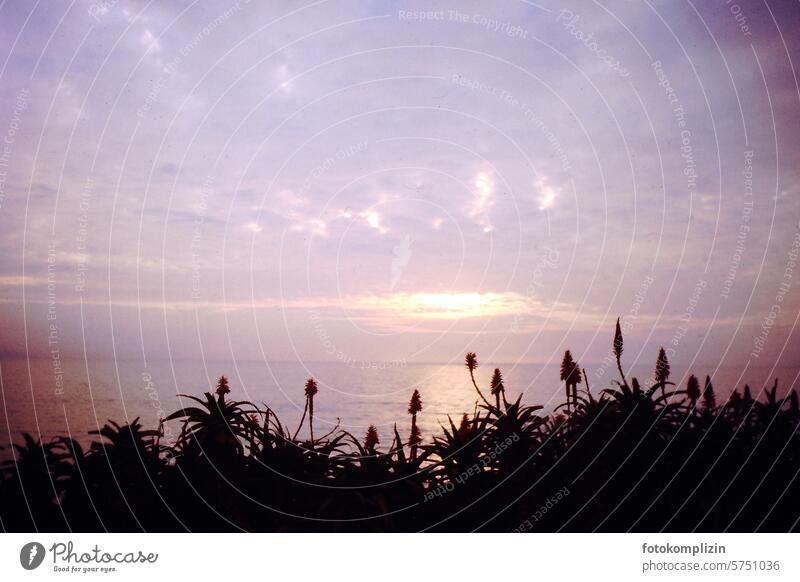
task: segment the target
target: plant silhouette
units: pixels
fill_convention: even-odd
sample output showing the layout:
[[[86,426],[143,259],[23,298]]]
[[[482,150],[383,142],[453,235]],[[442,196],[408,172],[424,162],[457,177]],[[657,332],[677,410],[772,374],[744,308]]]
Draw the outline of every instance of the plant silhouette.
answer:
[[[566,394],[565,392],[567,408],[569,410],[571,406],[576,406],[578,397],[577,394],[577,385],[581,383],[581,372],[578,364],[574,360],[570,350],[566,350],[562,362],[561,367],[560,378],[565,384]]]
[[[565,386],[565,401],[548,414],[541,406],[524,404],[522,394],[511,395],[499,368],[492,373],[488,400],[476,381],[477,354],[469,352],[464,361],[477,396],[474,410],[446,419],[425,441],[418,426],[424,403],[418,389],[412,393],[406,412],[412,417],[409,439],[402,439],[396,425],[389,428],[382,448],[378,428],[371,424],[359,438],[336,425],[324,435],[314,433],[314,400],[319,388],[314,378],[305,382],[305,406],[297,429],[292,432],[269,406],[231,398],[235,389],[224,376],[202,396],[182,396],[188,403],[163,420],[180,424],[175,442],[165,442],[163,426],[145,430],[138,418],[125,425],[110,421],[90,434],[89,447],[64,436],[44,442],[26,434],[8,450],[0,467],[0,524],[5,531],[517,531],[797,531],[800,527],[800,435],[800,407],[796,390],[782,392],[778,380],[755,395],[748,384],[723,401],[707,375],[703,387],[693,374],[679,390],[670,382],[670,365],[663,347],[658,353],[651,387],[623,374],[623,335],[618,319],[612,346],[620,378],[591,392],[586,373],[567,350],[559,375]],[[530,517],[560,490],[570,492],[536,521]],[[308,439],[297,438],[308,417]]]

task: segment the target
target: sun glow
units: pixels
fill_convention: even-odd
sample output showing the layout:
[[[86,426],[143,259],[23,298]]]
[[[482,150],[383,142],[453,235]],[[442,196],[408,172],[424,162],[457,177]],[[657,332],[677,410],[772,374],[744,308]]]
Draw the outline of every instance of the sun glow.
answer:
[[[510,293],[447,292],[439,293],[394,294],[371,301],[371,306],[398,314],[408,318],[421,319],[457,319],[471,317],[485,317],[511,314],[526,310],[526,303],[523,297]]]

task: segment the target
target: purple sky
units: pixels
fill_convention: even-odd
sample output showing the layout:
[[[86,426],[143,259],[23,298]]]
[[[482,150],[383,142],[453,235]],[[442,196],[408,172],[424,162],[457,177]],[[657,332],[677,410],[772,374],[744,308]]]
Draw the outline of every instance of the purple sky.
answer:
[[[1,2],[0,9],[0,308],[2,353],[46,355],[55,347],[65,356],[139,358],[302,359],[383,362],[460,360],[468,349],[480,352],[482,360],[548,362],[570,347],[583,362],[599,362],[609,350],[615,318],[623,316],[627,358],[650,361],[662,344],[676,363],[797,363],[800,265],[796,265],[800,228],[798,141],[800,95],[793,66],[800,63],[800,6],[795,2],[347,2]]]

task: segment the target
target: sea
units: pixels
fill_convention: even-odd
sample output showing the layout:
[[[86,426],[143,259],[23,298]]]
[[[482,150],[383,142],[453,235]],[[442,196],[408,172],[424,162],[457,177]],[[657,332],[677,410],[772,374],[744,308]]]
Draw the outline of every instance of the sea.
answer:
[[[9,443],[19,442],[24,431],[43,441],[66,435],[86,444],[99,437],[88,434],[112,420],[122,425],[138,418],[145,428],[157,428],[160,420],[179,408],[193,403],[183,395],[199,396],[214,389],[220,375],[228,377],[232,398],[269,406],[293,433],[303,413],[305,380],[314,377],[320,389],[315,399],[315,436],[322,435],[337,426],[361,438],[371,423],[377,427],[383,447],[390,444],[395,424],[401,436],[407,436],[410,424],[408,402],[414,389],[419,389],[424,407],[417,420],[427,438],[449,424],[448,415],[457,424],[462,413],[474,411],[478,397],[463,363],[394,363],[386,368],[378,365],[356,366],[335,362],[149,361],[145,366],[141,361],[61,359],[56,367],[50,359],[0,358],[0,456],[9,457]],[[524,403],[543,406],[541,414],[553,413],[564,400],[564,386],[559,380],[558,364],[510,364],[500,365],[509,401],[521,395]],[[718,402],[723,402],[732,391],[749,383],[755,396],[779,377],[779,396],[798,386],[798,368],[742,367],[728,365],[691,370],[702,382],[707,374],[712,375]],[[597,394],[616,378],[615,366],[586,365],[590,389]],[[475,378],[486,395],[494,367],[480,366]],[[644,383],[652,380],[652,366],[640,366],[626,372]],[[180,421],[165,423],[164,439],[172,442],[180,430]],[[673,368],[671,379],[683,385],[690,371]],[[299,435],[308,435],[304,426]]]

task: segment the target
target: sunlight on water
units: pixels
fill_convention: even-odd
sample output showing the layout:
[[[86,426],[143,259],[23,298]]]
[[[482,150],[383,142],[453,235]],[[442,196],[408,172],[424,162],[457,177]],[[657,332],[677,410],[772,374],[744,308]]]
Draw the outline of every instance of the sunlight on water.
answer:
[[[139,417],[146,427],[156,427],[160,419],[182,406],[178,394],[200,395],[214,384],[218,376],[224,374],[231,380],[231,397],[269,405],[292,430],[298,425],[304,402],[303,384],[312,375],[319,383],[319,393],[315,401],[315,421],[320,429],[330,430],[339,420],[343,429],[361,437],[370,423],[377,426],[382,443],[388,446],[395,422],[401,435],[409,430],[408,401],[413,389],[419,388],[423,399],[423,410],[418,419],[424,436],[433,434],[450,413],[456,422],[459,414],[474,410],[477,397],[464,365],[409,364],[383,369],[352,367],[339,363],[317,362],[296,363],[212,362],[151,362],[147,368],[136,362],[95,361],[90,363],[88,378],[85,363],[79,360],[64,360],[63,394],[58,394],[50,362],[46,360],[30,360],[30,382],[27,363],[23,358],[2,360],[3,400],[0,408],[1,444],[5,446],[25,431],[46,439],[65,434],[86,442],[88,430],[95,430],[109,419],[122,423]],[[521,364],[502,366],[509,398],[515,398],[522,393],[524,402],[542,405],[548,414],[563,401],[563,386],[559,381],[559,366]],[[750,383],[755,395],[775,375],[782,380],[778,393],[783,395],[797,378],[797,369],[779,368],[771,374],[769,368],[751,368],[742,381]],[[739,368],[727,367],[717,371],[713,379],[719,399],[727,396],[742,372]],[[611,369],[601,375],[597,367],[586,369],[594,393],[608,386],[613,378]],[[487,388],[493,368],[487,365],[477,369],[476,378],[480,386]],[[649,378],[650,366],[633,370],[640,379]],[[180,429],[179,423],[171,422],[166,436],[174,436]],[[680,381],[683,372],[675,367],[672,380]]]

